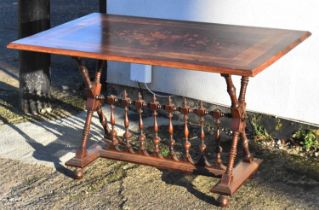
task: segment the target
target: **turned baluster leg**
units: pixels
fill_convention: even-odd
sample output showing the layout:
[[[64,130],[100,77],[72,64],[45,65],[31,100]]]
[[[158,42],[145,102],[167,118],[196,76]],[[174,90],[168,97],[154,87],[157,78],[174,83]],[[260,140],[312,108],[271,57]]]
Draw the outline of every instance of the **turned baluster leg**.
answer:
[[[169,96],[168,99],[168,104],[166,104],[164,108],[168,112],[168,116],[169,124],[168,129],[170,145],[169,147],[170,151],[170,155],[173,160],[178,161],[178,159],[176,155],[176,153],[174,149],[175,143],[176,143],[173,135],[174,133],[174,129],[172,121],[173,113],[176,109],[176,106],[173,104],[171,96]]]
[[[200,153],[201,151],[201,156],[197,164],[202,165],[211,166],[211,165],[208,160],[206,155],[207,149],[207,147],[205,143],[205,138],[204,125],[205,121],[204,117],[207,113],[206,109],[204,108],[203,103],[204,102],[200,101],[200,105],[199,108],[192,111],[200,117],[200,131],[199,138],[201,142],[199,147]]]
[[[78,63],[80,72],[85,86],[90,92],[92,88],[92,83],[91,83],[89,75],[88,70],[84,64],[84,62],[80,59],[76,59],[76,60]]]
[[[142,115],[144,106],[146,105],[144,99],[143,101],[141,93],[138,93],[138,100],[135,101],[135,105],[138,113],[139,115],[139,129],[140,133],[139,137],[140,147],[140,153],[144,155],[149,156],[149,155],[146,149],[145,142],[146,138],[144,132],[144,125]]]
[[[114,105],[117,100],[115,96],[111,95],[112,96],[108,96],[107,99],[108,104],[110,104],[110,115],[111,131],[111,136],[112,144],[113,148],[117,148],[117,147],[119,143],[117,136],[117,133],[115,129],[115,107]]]
[[[85,158],[87,154],[87,142],[90,130],[91,120],[92,120],[93,112],[92,110],[89,110],[87,113],[85,124],[82,135],[82,141],[80,149],[77,153],[76,156],[79,158]]]
[[[235,159],[237,155],[237,151],[238,139],[240,133],[241,119],[241,113],[239,107],[239,103],[236,94],[236,89],[232,81],[232,79],[230,75],[223,75],[226,81],[227,87],[227,91],[231,99],[232,120],[232,126],[233,134],[231,150],[230,150],[228,163],[226,172],[223,176],[221,181],[223,184],[227,184],[227,185],[231,183],[233,174],[233,170]]]
[[[246,104],[245,99],[247,87],[249,80],[249,78],[247,77],[242,77],[241,82],[241,88],[239,98],[239,102],[242,107],[244,112],[241,121],[242,119],[243,126],[242,131],[240,134],[242,141],[244,156],[244,160],[247,162],[251,162],[253,159],[253,157],[250,152],[249,147],[249,142],[245,132],[246,124]]]
[[[184,97],[183,106],[179,108],[179,110],[184,116],[184,135],[185,141],[184,145],[185,151],[185,156],[187,161],[193,164],[195,164],[195,162],[192,158],[190,154],[191,143],[189,141],[189,137],[188,120],[188,114],[189,114],[191,110],[189,106],[187,105],[187,101]]]
[[[150,108],[153,112],[154,124],[154,140],[153,138],[154,146],[154,151],[156,156],[160,158],[163,158],[160,152],[160,147],[159,145],[160,141],[160,137],[158,135],[158,123],[157,118],[158,114],[157,110],[160,109],[161,106],[160,105],[156,98],[156,97],[154,94],[152,102],[149,104]]]
[[[77,151],[76,156],[77,158],[82,159],[86,158],[87,154],[87,143],[90,130],[90,127],[92,118],[94,111],[97,111],[101,106],[101,100],[97,99],[100,95],[101,91],[101,85],[100,81],[101,75],[101,71],[105,62],[103,61],[99,61],[99,66],[96,72],[95,76],[95,80],[93,84],[90,80],[87,68],[85,66],[82,60],[78,59],[76,59],[79,65],[79,68],[84,81],[85,85],[88,90],[88,93],[86,107],[88,111],[87,114],[84,128],[82,136],[82,141],[81,146],[79,151]],[[76,170],[76,178],[81,178],[83,175],[83,171],[81,168]]]
[[[224,74],[223,77],[225,78],[227,86],[227,91],[231,99],[232,126],[233,135],[231,149],[229,153],[229,158],[227,168],[221,179],[220,183],[213,188],[212,191],[217,192],[224,194],[231,194],[234,186],[239,185],[243,182],[244,177],[242,176],[248,175],[243,172],[243,174],[238,174],[235,181],[233,176],[233,172],[235,161],[237,154],[237,148],[238,144],[239,136],[243,139],[243,144],[245,156],[245,159],[248,159],[248,161],[252,161],[251,155],[248,148],[248,141],[245,132],[246,123],[245,125],[246,113],[246,108],[245,97],[248,81],[248,77],[242,77],[240,94],[237,100],[236,95],[236,90],[231,77],[232,76]],[[218,200],[221,206],[226,206],[228,203],[228,199],[226,195],[221,195]]]
[[[214,118],[215,130],[216,128],[214,135],[216,143],[215,154],[215,163],[216,167],[220,168],[221,169],[225,169],[225,167],[223,164],[221,156],[222,152],[221,142],[221,118],[223,115],[223,113],[219,110],[217,109],[212,112],[213,120]]]
[[[233,179],[233,170],[235,161],[237,154],[237,152],[238,140],[242,125],[241,121],[242,111],[240,107],[239,108],[239,103],[236,94],[236,89],[232,81],[232,79],[230,75],[221,75],[225,78],[227,86],[227,91],[231,99],[232,122],[232,129],[233,133],[231,151],[230,149],[228,163],[226,171],[223,175],[221,179],[221,185],[224,185],[229,186],[231,183]],[[219,201],[221,206],[227,206],[228,204],[228,197],[222,195],[218,198],[218,202]]]
[[[101,101],[99,102],[101,102],[99,107],[97,107],[96,111],[99,117],[99,120],[104,130],[105,135],[106,139],[108,136],[109,138],[110,130],[107,123],[107,119],[104,114],[102,108],[102,106],[104,102],[104,96],[102,100],[98,94],[98,96],[94,98]],[[95,84],[101,85],[101,78],[102,70],[104,69],[105,65],[105,61],[98,61],[98,66],[96,71],[95,80]]]
[[[125,140],[126,146],[127,148],[130,153],[135,153],[132,147],[131,141],[130,136],[131,138],[131,133],[129,131],[129,120],[128,116],[129,106],[131,104],[131,100],[128,96],[126,90],[125,90],[123,94],[122,104],[124,107],[125,116],[124,117],[124,123],[125,131],[123,136]]]
[[[89,133],[91,121],[93,113],[93,111],[91,108],[87,113],[85,124],[83,131],[82,138],[82,142],[80,147],[80,151],[79,149],[76,154],[77,158],[82,158],[86,157],[87,153],[86,148],[87,150],[87,141]],[[92,84],[89,77],[87,68],[84,65],[83,61],[79,59],[75,59],[78,63],[80,72],[82,76],[85,86],[89,91],[88,99],[90,96],[91,98],[93,94],[91,90],[92,90]]]
[[[82,158],[86,157],[87,151],[87,142],[90,129],[91,120],[93,115],[93,112],[97,110],[98,107],[100,107],[100,101],[96,99],[95,98],[95,97],[100,95],[101,88],[100,79],[101,71],[100,73],[100,68],[97,69],[95,77],[95,81],[93,85],[89,77],[88,71],[83,62],[81,59],[75,59],[78,63],[79,67],[79,69],[83,78],[85,85],[88,90],[87,105],[86,107],[88,111],[82,136],[82,141],[80,149],[77,153],[77,157]]]
[[[237,155],[237,151],[238,141],[239,133],[238,131],[234,131],[233,133],[232,144],[231,149],[229,155],[229,160],[226,171],[227,172],[223,175],[222,179],[222,183],[227,185],[231,183],[233,176],[233,171],[235,160]]]

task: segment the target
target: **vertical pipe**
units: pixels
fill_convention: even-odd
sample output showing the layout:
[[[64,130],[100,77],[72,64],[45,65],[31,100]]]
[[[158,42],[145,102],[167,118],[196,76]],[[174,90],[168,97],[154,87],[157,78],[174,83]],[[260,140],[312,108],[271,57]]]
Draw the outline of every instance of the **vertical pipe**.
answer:
[[[102,13],[107,13],[107,0],[99,0],[99,12]]]
[[[106,94],[107,96],[107,77],[108,63],[106,63],[104,68],[103,69],[101,77],[102,79],[102,89]],[[107,13],[107,0],[99,0],[99,12],[105,14]]]

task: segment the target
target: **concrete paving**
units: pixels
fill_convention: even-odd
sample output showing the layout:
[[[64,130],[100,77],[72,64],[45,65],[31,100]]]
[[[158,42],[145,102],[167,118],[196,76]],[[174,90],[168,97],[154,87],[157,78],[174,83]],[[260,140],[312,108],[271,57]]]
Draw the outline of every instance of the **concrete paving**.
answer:
[[[18,160],[26,163],[39,164],[54,168],[58,165],[64,165],[65,161],[73,157],[75,150],[79,148],[81,141],[82,130],[85,122],[86,112],[83,112],[76,115],[56,120],[42,121],[33,120],[30,122],[25,122],[17,124],[5,124],[0,127],[1,138],[0,139],[0,157]],[[102,140],[103,138],[103,131],[96,114],[93,118],[89,140],[89,145]],[[124,115],[123,117],[124,110],[118,107],[116,110],[115,116],[117,123],[115,128],[119,136],[122,136],[124,132]],[[153,123],[153,117],[144,118],[144,128],[151,127]],[[138,122],[134,121],[130,121],[130,130],[133,132],[138,132]],[[166,118],[160,117],[158,119],[159,126],[163,125],[167,125],[168,121]],[[110,110],[109,106],[104,106],[103,110],[106,116],[110,116]],[[129,114],[136,118],[136,113],[130,112]],[[176,125],[181,124],[181,122],[173,121]]]

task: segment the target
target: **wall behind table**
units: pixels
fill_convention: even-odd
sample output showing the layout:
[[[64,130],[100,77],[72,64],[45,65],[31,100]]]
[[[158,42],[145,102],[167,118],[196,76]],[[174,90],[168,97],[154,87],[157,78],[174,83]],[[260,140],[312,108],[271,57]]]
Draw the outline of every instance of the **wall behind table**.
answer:
[[[108,0],[108,13],[160,18],[190,20],[230,24],[292,29],[312,31],[312,36],[285,56],[256,77],[251,79],[248,88],[247,102],[249,110],[307,122],[319,125],[319,20],[319,0],[302,1],[298,0],[283,1],[271,0],[238,0],[234,1],[228,0],[124,0]],[[226,87],[224,80],[219,75],[183,70],[168,69],[160,67],[154,67],[153,76],[153,83],[149,86],[155,90],[198,99],[217,104],[229,105],[230,100],[225,91]],[[136,86],[133,82],[129,81],[129,65],[121,63],[111,63],[108,74],[109,82],[123,85]],[[235,81],[238,91],[240,78],[236,76]]]

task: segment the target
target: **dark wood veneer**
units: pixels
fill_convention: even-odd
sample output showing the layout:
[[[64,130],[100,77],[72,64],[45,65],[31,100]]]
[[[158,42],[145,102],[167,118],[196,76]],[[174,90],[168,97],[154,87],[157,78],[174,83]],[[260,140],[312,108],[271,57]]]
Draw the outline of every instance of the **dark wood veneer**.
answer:
[[[41,52],[78,57],[84,57],[105,60],[140,63],[154,65],[194,70],[246,76],[254,76],[278,59],[309,36],[310,32],[276,29],[218,24],[212,23],[204,23],[135,17],[93,13],[69,22],[33,36],[18,40],[9,44],[8,48],[23,50]]]

